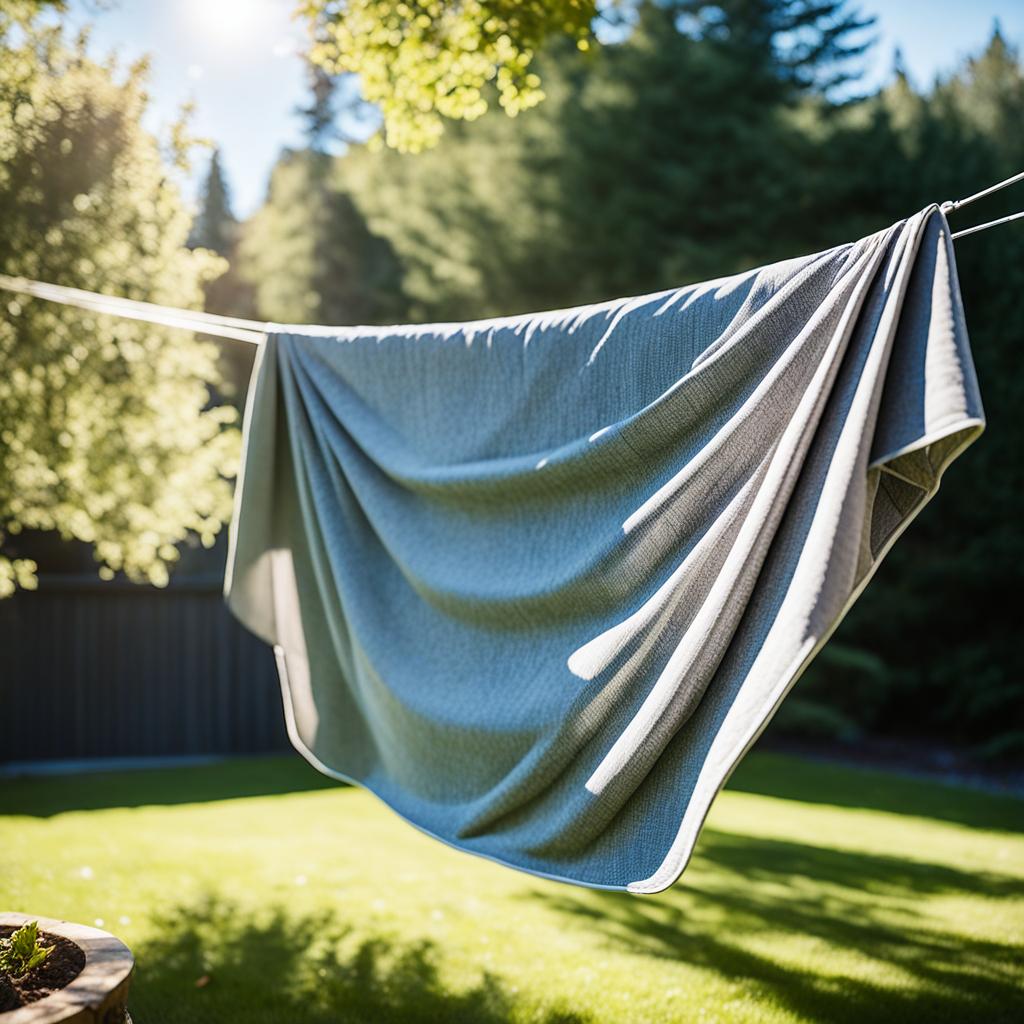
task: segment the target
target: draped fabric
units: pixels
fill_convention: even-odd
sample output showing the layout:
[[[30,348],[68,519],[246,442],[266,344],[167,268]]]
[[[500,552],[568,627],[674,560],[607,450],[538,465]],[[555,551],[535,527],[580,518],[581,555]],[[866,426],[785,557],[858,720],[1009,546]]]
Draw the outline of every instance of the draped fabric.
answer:
[[[929,208],[859,241],[705,283],[572,309],[461,323],[341,328],[274,326],[259,352],[245,415],[242,465],[224,591],[233,613],[277,651],[286,719],[293,745],[321,771],[366,787],[414,825],[451,845],[536,874],[595,887],[655,893],[682,873],[715,794],[868,581],[891,544],[936,491],[945,469],[985,428],[947,223],[936,205]]]

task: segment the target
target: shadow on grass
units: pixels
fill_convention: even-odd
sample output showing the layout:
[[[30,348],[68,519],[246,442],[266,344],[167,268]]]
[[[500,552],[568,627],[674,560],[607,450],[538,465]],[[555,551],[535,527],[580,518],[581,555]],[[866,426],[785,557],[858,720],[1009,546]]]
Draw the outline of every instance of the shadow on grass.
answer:
[[[201,765],[48,777],[29,776],[5,781],[0,788],[0,814],[46,817],[65,812],[141,806],[197,803],[248,797],[277,795],[339,787],[345,785],[322,774],[297,753],[293,755],[239,758]]]
[[[700,879],[701,890],[690,889],[685,882],[653,898],[600,890],[580,893],[535,891],[529,895],[592,933],[597,929],[612,944],[639,956],[683,961],[747,983],[762,996],[808,1020],[852,1024],[895,1021],[984,1021],[990,1024],[1024,1020],[1022,949],[937,926],[921,910],[929,897],[1020,897],[1024,892],[1022,880],[994,874],[963,872],[949,867],[725,833],[709,829],[704,832],[693,867]],[[890,985],[836,973],[834,960],[853,953],[871,970],[886,965],[899,974]],[[762,953],[767,935],[782,954],[799,946],[803,960],[794,962]],[[755,952],[750,941],[760,938],[763,944]],[[819,943],[808,953],[807,938]]]
[[[1024,818],[1024,800],[1011,794],[990,793],[938,781],[914,778],[883,770],[834,764],[815,759],[758,751],[744,760],[729,780],[728,790],[808,803],[872,810],[944,821],[986,830],[1020,832]]]
[[[449,989],[441,975],[439,949],[427,940],[407,944],[384,936],[356,937],[354,928],[327,910],[304,917],[279,906],[269,907],[258,919],[217,895],[209,893],[195,903],[172,906],[152,919],[159,937],[136,947],[137,971],[128,1007],[139,1024],[151,1021],[188,1021],[194,1024],[358,1024],[503,1024],[513,1019],[517,998],[497,978],[487,973],[472,987]],[[535,1007],[529,1019],[540,1024],[586,1024],[586,1019],[572,1012]],[[209,981],[197,988],[196,981],[205,977]],[[514,1019],[523,1019],[522,1007]]]
[[[277,756],[234,758],[212,764],[49,777],[27,777],[5,780],[0,788],[0,813],[46,817],[69,811],[193,803],[311,791],[345,785],[316,771],[299,753]],[[979,792],[869,769],[852,768],[777,754],[757,752],[746,758],[729,781],[729,790],[816,804],[861,808],[946,821],[986,830],[1019,832],[1024,818],[1024,801],[1014,797]]]

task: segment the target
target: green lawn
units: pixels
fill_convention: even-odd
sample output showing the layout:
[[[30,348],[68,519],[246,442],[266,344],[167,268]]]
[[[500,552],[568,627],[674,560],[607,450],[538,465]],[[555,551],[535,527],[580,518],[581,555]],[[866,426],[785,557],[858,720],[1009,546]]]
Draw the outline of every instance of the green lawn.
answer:
[[[756,752],[748,758],[714,807],[695,859],[675,888],[654,898],[602,892],[546,882],[449,849],[402,822],[371,795],[325,780],[299,758],[252,759],[199,768],[0,782],[0,907],[93,923],[98,919],[136,951],[138,967],[130,1005],[137,1024],[325,1024],[338,1021],[585,1022],[894,1021],[1024,1021],[1024,801]]]

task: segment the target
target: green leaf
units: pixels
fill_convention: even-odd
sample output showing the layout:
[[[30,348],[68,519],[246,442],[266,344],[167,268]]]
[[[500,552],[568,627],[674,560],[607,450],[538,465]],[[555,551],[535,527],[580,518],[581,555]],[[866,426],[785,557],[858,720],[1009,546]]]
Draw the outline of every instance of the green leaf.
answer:
[[[55,946],[43,947],[38,936],[38,921],[33,921],[25,924],[5,940],[0,940],[0,969],[12,978],[21,978],[31,970],[44,962],[54,952]]]

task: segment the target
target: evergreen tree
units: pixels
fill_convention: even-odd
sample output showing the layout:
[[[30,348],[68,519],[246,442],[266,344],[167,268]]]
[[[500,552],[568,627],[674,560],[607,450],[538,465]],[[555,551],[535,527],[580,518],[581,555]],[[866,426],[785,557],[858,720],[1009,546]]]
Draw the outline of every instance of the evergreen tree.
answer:
[[[1023,583],[1024,541],[1017,526],[1024,474],[1018,453],[1024,449],[1024,427],[1018,414],[1024,399],[1024,379],[1018,371],[1020,338],[1024,336],[1024,315],[1018,297],[1024,289],[1024,233],[1011,226],[956,242],[956,259],[988,426],[986,433],[949,472],[950,480],[891,551],[862,601],[855,605],[829,646],[866,653],[875,661],[865,671],[825,658],[797,687],[793,709],[783,708],[778,727],[810,701],[820,726],[820,708],[841,710],[841,726],[854,733],[909,735],[969,747],[989,758],[1024,760],[1024,657],[1018,640],[1014,598]],[[1024,167],[1024,141],[1016,127],[1024,120],[1024,68],[997,29],[985,51],[923,94],[901,73],[859,112],[870,116],[871,133],[839,132],[829,138],[843,202],[857,196],[851,185],[858,176],[874,191],[875,207],[889,211],[875,227],[936,201],[967,195]],[[1007,191],[950,216],[954,229],[1021,208],[1020,194]]]
[[[223,170],[219,148],[214,148],[201,192],[199,212],[193,224],[189,240],[189,247],[210,249],[227,260],[225,271],[204,286],[204,310],[230,316],[251,317],[255,314],[253,289],[238,273],[238,250],[240,227],[232,210],[229,184]],[[241,414],[247,381],[250,377],[256,351],[246,343],[222,342],[219,347],[220,385],[217,390],[217,396],[233,403]]]
[[[579,103],[566,106],[562,122],[567,144],[563,186],[566,221],[578,248],[587,247],[591,295],[633,294],[717,276],[791,254],[796,240],[778,210],[791,209],[807,191],[804,175],[805,130],[794,125],[769,72],[757,69],[735,52],[679,30],[679,13],[667,5],[644,3],[633,34],[619,46],[605,46],[580,78]]]
[[[721,47],[744,63],[755,76],[764,76],[799,90],[813,89],[828,92],[859,77],[861,72],[853,65],[872,45],[873,40],[864,33],[875,24],[876,18],[863,16],[845,0],[720,0],[714,4],[701,0],[666,0],[665,6],[679,17],[683,26],[694,35]]]
[[[230,193],[221,165],[220,150],[215,148],[211,157],[201,196],[200,209],[189,240],[190,247],[209,249],[223,256],[229,256],[234,247],[237,223],[231,210]]]
[[[331,139],[339,136],[336,120],[338,79],[313,63],[307,64],[309,100],[294,111],[302,118],[308,148],[299,151],[285,150],[272,171],[267,198],[262,208],[245,224],[238,252],[240,277],[249,284],[259,315],[278,322],[338,324],[375,323],[399,318],[405,308],[401,290],[401,270],[388,243],[374,234],[357,208],[339,171],[340,161],[326,152]]]
[[[302,120],[308,148],[314,152],[323,153],[327,152],[330,144],[339,135],[336,120],[337,112],[335,108],[337,88],[337,77],[329,73],[321,66],[307,61],[306,68],[309,90],[309,100],[307,104],[297,106],[294,111]]]
[[[411,159],[356,148],[342,163],[360,209],[400,254],[417,317],[468,317],[599,300],[612,295],[645,292],[734,271],[800,250],[800,219],[780,216],[807,201],[813,140],[771,83],[762,89],[747,63],[729,50],[680,30],[679,13],[664,3],[643,3],[633,32],[623,41],[585,56],[557,46],[539,63],[548,99],[512,122],[490,115],[471,125],[452,126],[435,149]]]
[[[390,151],[354,145],[339,162],[339,172],[357,207],[375,233],[388,240],[402,265],[404,294],[409,297],[409,315],[416,320],[465,319],[563,305],[581,293],[579,278],[588,261],[573,247],[566,231],[562,209],[566,148],[558,113],[573,100],[575,89],[559,64],[552,63],[547,72],[545,104],[513,121],[496,113],[471,124],[451,124],[439,146],[413,157]]]
[[[1007,175],[1019,171],[1024,164],[1024,134],[1021,130],[1021,111],[1024,107],[1024,78],[1021,74],[1020,52],[1008,43],[997,21],[987,47],[979,56],[968,60],[964,68],[937,87],[936,97],[940,103],[944,103],[982,140],[982,144],[995,152]]]
[[[260,316],[278,322],[344,324],[375,323],[399,318],[402,308],[399,269],[389,244],[372,233],[350,198],[337,171],[337,160],[325,154],[307,150],[285,152],[274,168],[266,204],[245,224],[239,251],[239,272],[254,290]]]

